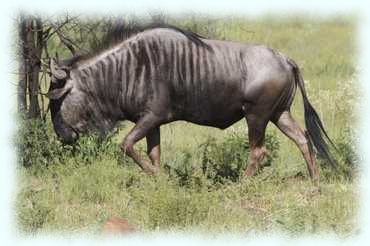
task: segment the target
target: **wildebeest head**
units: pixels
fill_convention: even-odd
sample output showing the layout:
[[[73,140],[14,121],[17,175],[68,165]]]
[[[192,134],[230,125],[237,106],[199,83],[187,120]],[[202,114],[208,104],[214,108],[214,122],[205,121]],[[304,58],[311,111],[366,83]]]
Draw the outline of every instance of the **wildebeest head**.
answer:
[[[55,132],[63,143],[70,144],[74,143],[78,137],[78,133],[71,125],[67,124],[62,111],[63,107],[63,103],[73,87],[73,82],[70,76],[70,68],[67,66],[59,65],[57,59],[51,59],[50,61],[51,81],[48,96],[50,100],[50,108],[52,120]]]

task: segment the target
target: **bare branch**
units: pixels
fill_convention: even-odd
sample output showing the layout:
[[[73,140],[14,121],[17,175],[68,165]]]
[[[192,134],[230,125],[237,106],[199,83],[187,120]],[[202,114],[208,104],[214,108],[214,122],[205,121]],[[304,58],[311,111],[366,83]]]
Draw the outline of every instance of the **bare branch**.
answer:
[[[78,45],[76,45],[73,41],[68,38],[62,33],[58,27],[53,24],[52,25],[60,40],[70,51],[73,54],[71,55],[75,55],[76,53],[75,47],[79,48],[78,47]]]
[[[47,40],[60,30],[68,23],[68,19],[66,20],[62,23],[57,26],[54,26],[56,25],[51,23],[50,26],[51,26],[50,29],[50,31],[53,27],[54,31],[48,34],[49,35],[44,38]]]

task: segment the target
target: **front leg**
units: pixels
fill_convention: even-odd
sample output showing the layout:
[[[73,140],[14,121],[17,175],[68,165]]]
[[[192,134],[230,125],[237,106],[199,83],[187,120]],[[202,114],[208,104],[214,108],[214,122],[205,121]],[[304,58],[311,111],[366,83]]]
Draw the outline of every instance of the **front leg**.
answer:
[[[158,171],[158,168],[155,164],[154,166],[144,159],[142,159],[138,153],[134,149],[135,143],[142,139],[154,129],[158,127],[160,123],[160,119],[151,112],[140,119],[136,124],[126,136],[122,142],[121,147],[124,153],[125,153],[129,156],[146,172],[150,174],[153,174]]]
[[[149,132],[146,137],[147,143],[147,153],[153,165],[158,168],[160,167],[160,128],[158,127],[156,127]]]

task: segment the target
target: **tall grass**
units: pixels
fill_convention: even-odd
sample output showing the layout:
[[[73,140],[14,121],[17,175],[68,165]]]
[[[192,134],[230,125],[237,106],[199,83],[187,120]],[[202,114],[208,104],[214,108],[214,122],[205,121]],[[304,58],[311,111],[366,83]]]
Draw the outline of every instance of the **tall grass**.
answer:
[[[254,20],[238,17],[219,19],[207,17],[193,17],[180,19],[168,18],[173,24],[193,29],[201,34],[215,38],[264,44],[287,54],[295,60],[302,68],[309,97],[324,123],[330,135],[341,151],[335,155],[344,171],[338,174],[325,167],[325,163],[321,159],[322,169],[321,195],[314,194],[302,156],[294,144],[284,136],[273,126],[269,126],[267,142],[270,152],[268,164],[260,174],[250,179],[240,178],[247,160],[248,146],[246,139],[247,128],[244,120],[223,131],[212,128],[199,126],[184,122],[175,122],[161,127],[162,171],[158,176],[152,177],[145,174],[130,160],[121,154],[117,144],[132,127],[132,123],[125,123],[118,129],[119,133],[103,140],[97,136],[85,137],[73,148],[61,145],[57,140],[48,120],[47,126],[36,122],[27,122],[21,126],[17,140],[19,152],[18,178],[19,182],[16,210],[20,229],[25,232],[53,231],[57,230],[98,232],[106,219],[113,215],[124,217],[144,231],[161,230],[231,231],[253,234],[263,231],[280,231],[292,234],[333,232],[343,235],[353,234],[357,227],[356,220],[358,196],[356,188],[356,169],[359,163],[355,150],[356,120],[355,108],[358,95],[356,88],[354,35],[355,30],[353,20],[349,18],[339,18],[332,20],[297,17],[284,18],[268,17]],[[292,113],[303,124],[303,106],[298,92]],[[145,154],[145,142],[141,141],[137,146],[141,153]]]

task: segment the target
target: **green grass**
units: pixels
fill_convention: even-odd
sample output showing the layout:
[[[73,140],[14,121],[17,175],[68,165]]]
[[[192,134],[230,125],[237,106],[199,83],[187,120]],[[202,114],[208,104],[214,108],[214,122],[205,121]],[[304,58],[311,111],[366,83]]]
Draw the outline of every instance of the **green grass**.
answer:
[[[201,160],[200,145],[212,137],[221,143],[229,136],[236,133],[240,136],[248,132],[243,120],[224,131],[207,127],[198,126],[184,122],[175,122],[161,127],[162,164],[170,166],[189,163],[196,168],[190,174],[190,181],[185,185],[180,185],[179,178],[164,170],[155,178],[142,173],[131,160],[120,158],[107,147],[107,151],[91,148],[98,153],[89,159],[82,154],[73,156],[69,153],[58,153],[58,157],[47,163],[18,168],[19,189],[16,204],[19,226],[22,231],[33,233],[43,231],[76,231],[99,232],[104,221],[113,215],[124,217],[144,231],[174,231],[178,230],[253,233],[277,231],[292,234],[333,232],[343,236],[352,235],[357,230],[358,193],[355,180],[333,174],[333,170],[322,168],[321,195],[312,193],[313,187],[308,177],[304,161],[296,146],[270,124],[267,130],[281,143],[272,165],[255,177],[232,182],[214,183],[200,172]],[[355,71],[355,26],[352,18],[320,19],[291,17],[287,18],[266,17],[260,19],[230,18],[210,20],[204,17],[172,20],[178,25],[190,27],[206,36],[231,40],[264,44],[283,52],[293,58],[302,68],[309,97],[319,114],[332,138],[337,142],[346,130],[356,127],[355,100],[357,94]],[[298,92],[292,112],[299,121],[303,123],[303,106]],[[118,143],[132,127],[132,123],[125,123],[113,140]],[[144,153],[146,144],[142,140],[136,147]],[[49,126],[46,134],[52,138],[53,134]]]
[[[126,218],[142,230],[158,230],[174,231],[181,230],[220,231],[231,231],[243,233],[254,231],[277,230],[292,233],[301,233],[333,231],[347,236],[353,230],[357,208],[357,195],[354,191],[355,185],[347,181],[323,183],[321,195],[313,195],[310,180],[291,179],[284,180],[273,173],[238,182],[225,184],[214,188],[203,185],[186,187],[178,185],[177,181],[162,173],[156,177],[149,177],[141,172],[134,165],[124,166],[111,159],[103,159],[92,164],[71,169],[64,166],[53,167],[45,176],[32,177],[25,173],[21,174],[21,190],[18,205],[20,222],[26,231],[48,231],[60,230],[75,231],[79,230],[99,232],[102,223],[112,215],[118,215]]]

